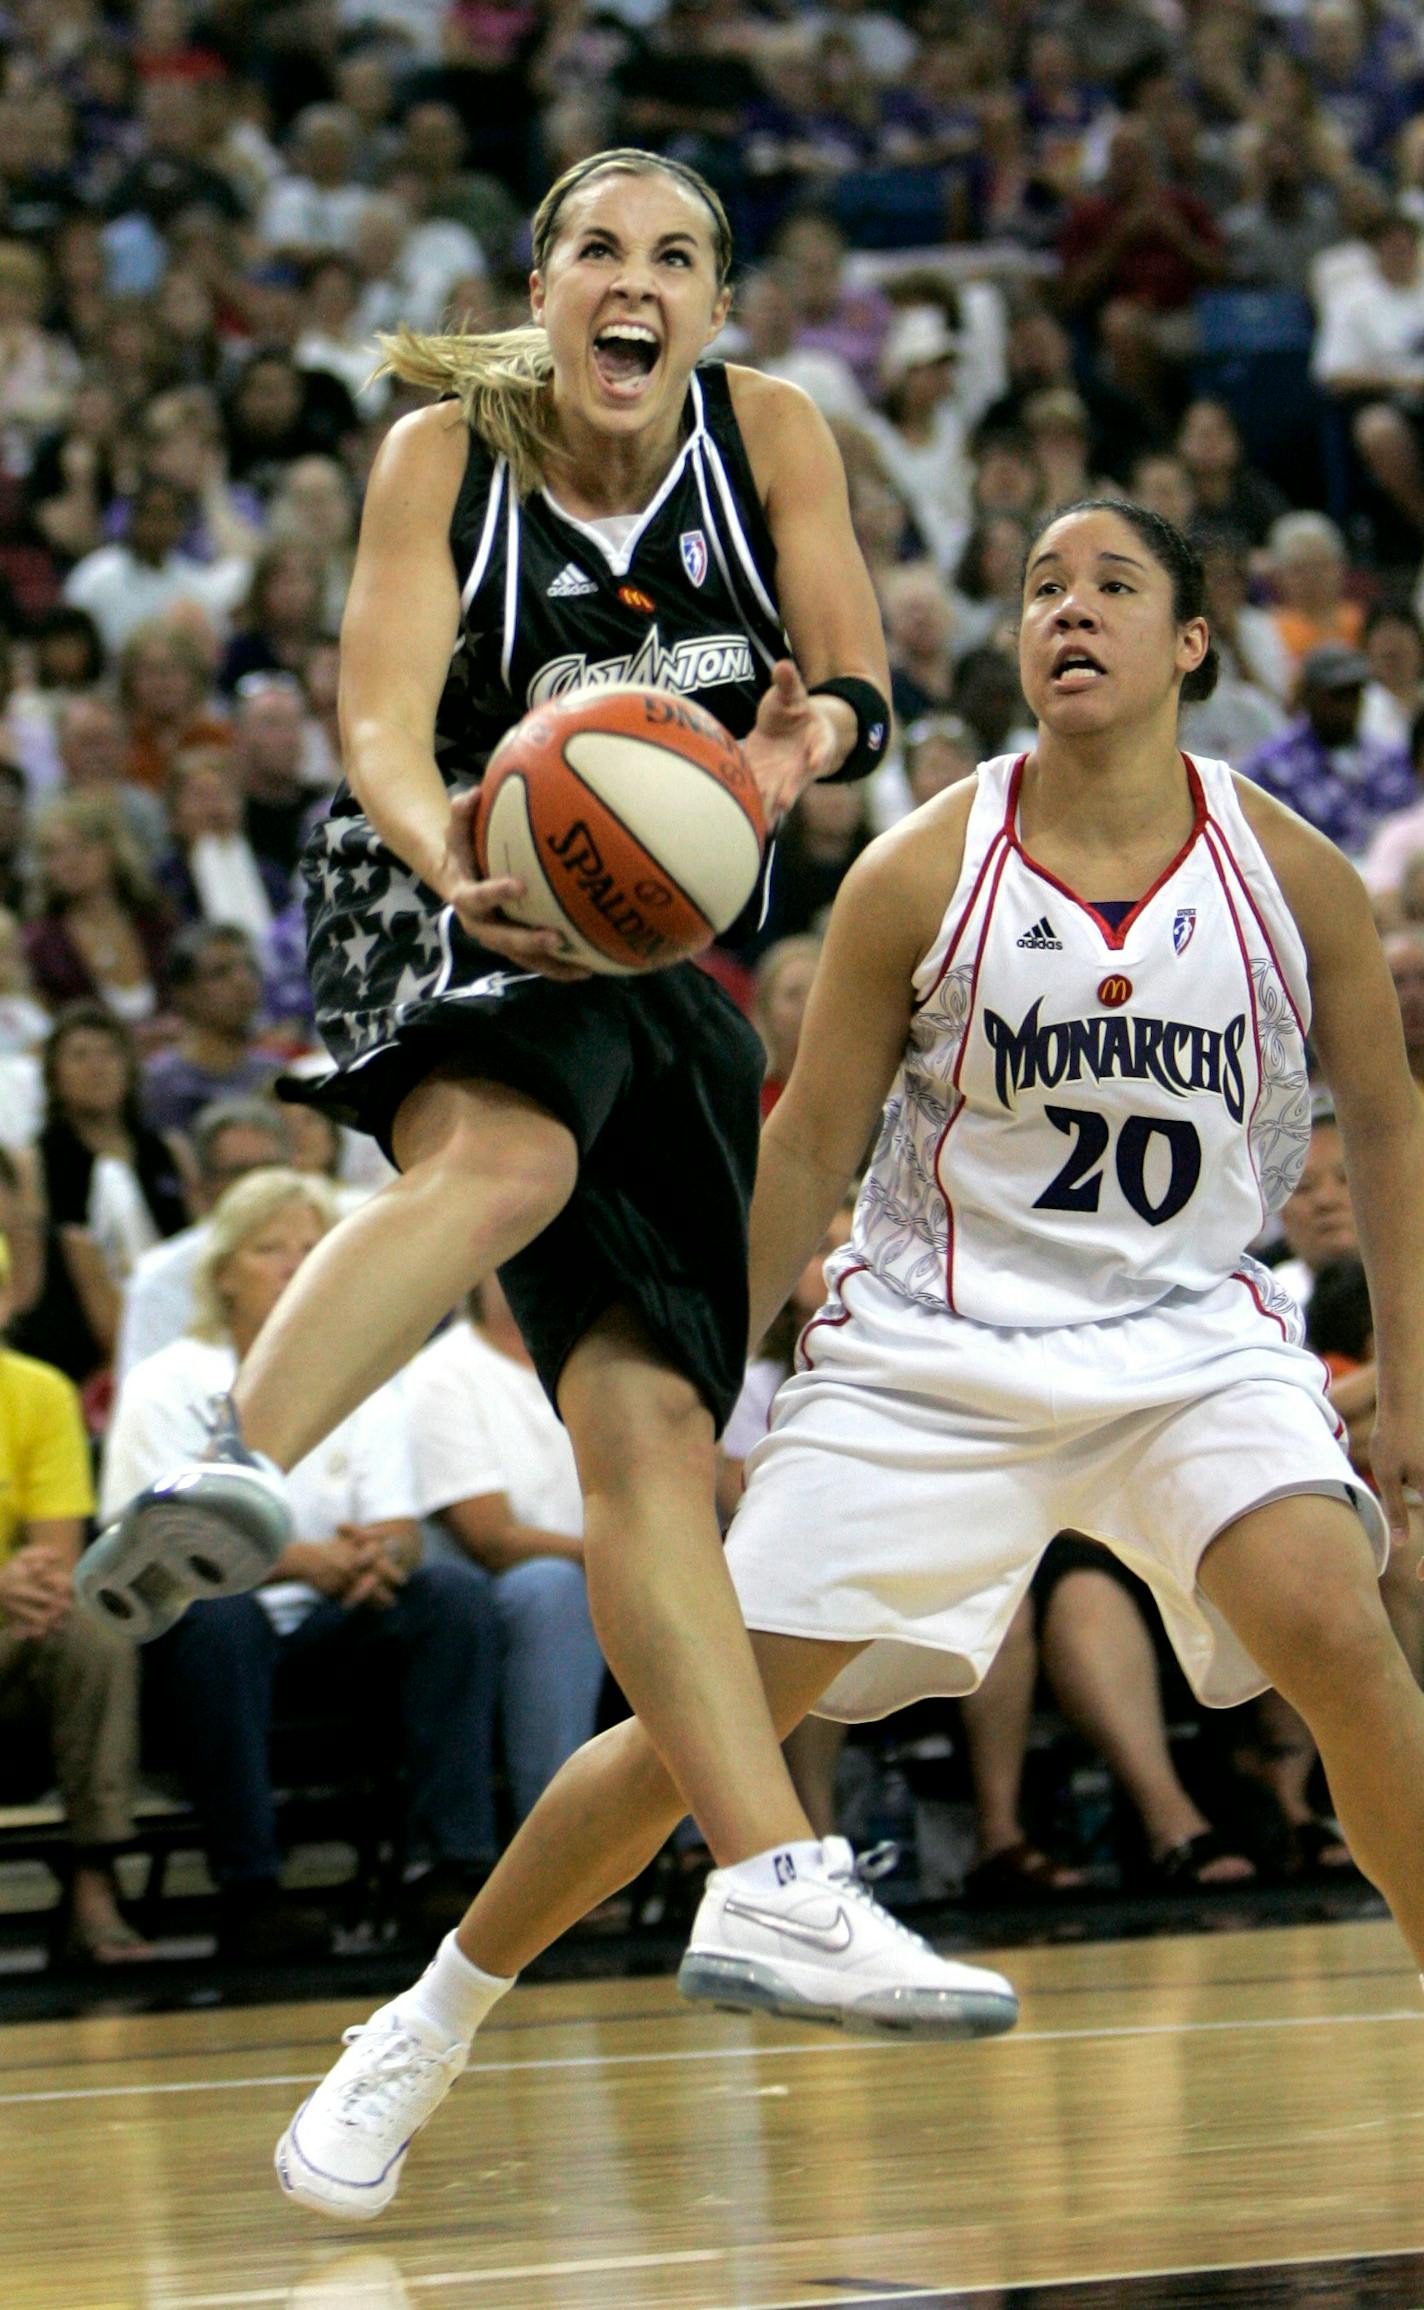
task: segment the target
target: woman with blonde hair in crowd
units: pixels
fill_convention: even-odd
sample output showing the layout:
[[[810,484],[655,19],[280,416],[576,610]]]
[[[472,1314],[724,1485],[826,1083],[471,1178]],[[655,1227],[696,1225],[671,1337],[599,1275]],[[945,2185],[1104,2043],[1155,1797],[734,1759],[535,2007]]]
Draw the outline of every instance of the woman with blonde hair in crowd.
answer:
[[[35,991],[52,1010],[75,1000],[97,1001],[137,1031],[153,1026],[161,1009],[164,966],[174,921],[152,884],[123,821],[120,803],[96,793],[61,796],[37,813],[34,830],[38,883],[36,911],[24,930],[25,952]]]
[[[118,689],[128,731],[125,776],[137,783],[161,791],[178,753],[189,746],[226,744],[231,739],[228,725],[211,703],[216,653],[211,637],[186,618],[165,616],[141,622],[126,639],[119,654]]]

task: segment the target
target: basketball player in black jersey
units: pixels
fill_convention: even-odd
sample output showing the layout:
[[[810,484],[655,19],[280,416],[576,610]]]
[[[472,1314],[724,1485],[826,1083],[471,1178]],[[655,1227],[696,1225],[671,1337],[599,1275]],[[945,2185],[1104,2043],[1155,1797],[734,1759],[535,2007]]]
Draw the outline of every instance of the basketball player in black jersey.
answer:
[[[395,339],[390,365],[449,397],[395,425],[374,464],[342,639],[341,713],[346,781],[308,861],[312,972],[320,1028],[339,1066],[318,1096],[381,1138],[402,1175],[336,1230],[295,1282],[246,1361],[215,1458],[141,1498],[97,1548],[89,1599],[150,1629],[173,1614],[153,1593],[196,1552],[220,1568],[225,1533],[257,1560],[230,1572],[230,1586],[263,1577],[286,1539],[274,1469],[289,1468],[407,1358],[479,1278],[497,1265],[538,1367],[570,1431],[585,1491],[589,1601],[610,1664],[721,1863],[746,1865],[753,1907],[768,1912],[849,1852],[821,1853],[787,1777],[722,1558],[713,1506],[713,1439],[739,1388],[747,1341],[745,1222],[756,1151],[760,1054],[755,1035],[710,979],[688,964],[640,979],[586,978],[561,959],[557,935],[505,920],[517,883],[479,880],[470,845],[474,782],[490,747],[531,701],[580,680],[647,679],[697,699],[743,737],[770,822],[815,778],[871,771],[888,735],[888,673],[873,591],[851,529],[843,468],[824,421],[800,392],[754,372],[696,367],[729,311],[730,234],[715,195],[678,164],[626,152],[582,163],[556,184],[533,221],[532,327],[493,338]],[[831,1904],[857,1921],[855,1985],[839,1938],[826,1953],[827,2009],[867,1992],[877,1934],[895,1951],[896,2019],[935,2031],[1007,2026],[1013,1997],[998,1977],[947,1966],[922,1945],[905,1979],[905,1936],[855,1891]],[[446,2037],[505,1986],[469,1967],[452,1938],[422,2012]],[[546,1881],[562,1864],[534,1830],[524,1862]],[[628,1875],[648,1859],[641,1828],[628,1839]]]

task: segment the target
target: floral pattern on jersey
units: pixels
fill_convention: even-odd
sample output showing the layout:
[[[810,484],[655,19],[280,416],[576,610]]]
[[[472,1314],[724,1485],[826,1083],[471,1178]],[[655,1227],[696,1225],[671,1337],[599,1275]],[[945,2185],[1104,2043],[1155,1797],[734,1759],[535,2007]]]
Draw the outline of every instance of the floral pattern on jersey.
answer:
[[[1300,1347],[1305,1340],[1305,1322],[1301,1309],[1293,1296],[1282,1287],[1272,1272],[1247,1254],[1238,1263],[1237,1274],[1248,1283],[1263,1313],[1281,1322],[1289,1343]]]
[[[951,969],[912,1021],[905,1055],[885,1106],[880,1134],[856,1213],[855,1248],[871,1269],[914,1303],[944,1310],[950,1217],[935,1171],[936,1155],[946,1127],[963,1102],[952,1081],[971,1011],[974,964],[968,961]]]
[[[1277,1211],[1294,1189],[1303,1167],[1311,1133],[1310,1097],[1306,1057],[1298,1020],[1273,958],[1257,955],[1249,961],[1260,1062],[1260,1087],[1247,1132],[1251,1157],[1267,1212]]]

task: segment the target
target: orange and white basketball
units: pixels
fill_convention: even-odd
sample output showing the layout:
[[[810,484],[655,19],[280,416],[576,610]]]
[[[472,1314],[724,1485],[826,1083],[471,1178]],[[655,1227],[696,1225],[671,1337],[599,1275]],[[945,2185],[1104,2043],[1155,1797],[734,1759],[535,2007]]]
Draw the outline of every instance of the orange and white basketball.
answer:
[[[501,740],[486,769],[475,818],[475,850],[482,875],[517,875],[525,894],[505,910],[510,920],[560,931],[568,959],[603,974],[628,975],[656,969],[698,953],[735,920],[757,885],[765,832],[759,796],[741,745],[702,708],[661,689],[631,685],[582,688],[532,710]]]

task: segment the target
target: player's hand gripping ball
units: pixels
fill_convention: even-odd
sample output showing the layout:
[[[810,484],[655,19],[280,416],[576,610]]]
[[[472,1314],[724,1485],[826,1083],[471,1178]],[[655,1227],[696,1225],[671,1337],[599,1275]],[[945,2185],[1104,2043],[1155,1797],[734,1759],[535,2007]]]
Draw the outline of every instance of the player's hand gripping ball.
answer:
[[[482,876],[518,876],[525,895],[501,911],[512,921],[561,933],[565,958],[597,973],[620,975],[648,972],[698,953],[735,920],[757,885],[765,832],[759,795],[741,745],[708,712],[672,694],[648,686],[585,687],[530,711],[498,744],[486,769],[475,816],[475,856]]]

